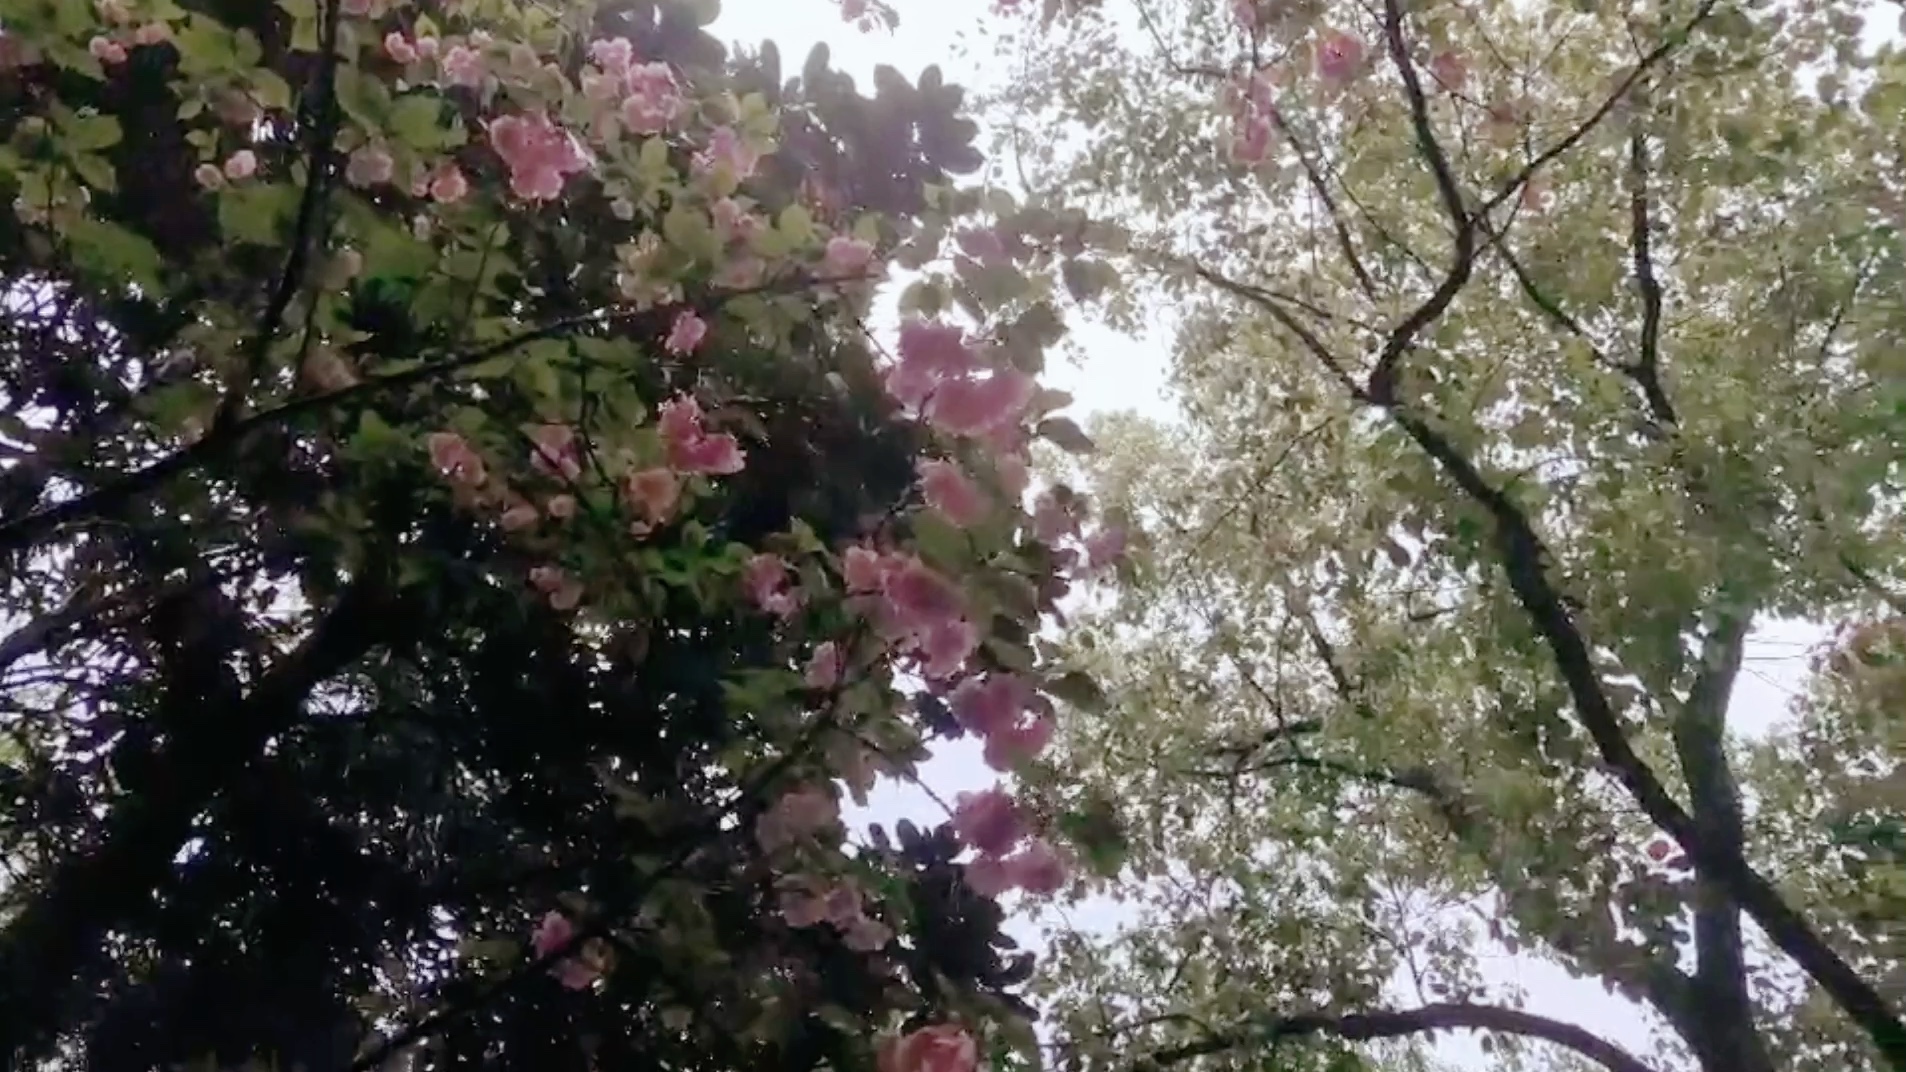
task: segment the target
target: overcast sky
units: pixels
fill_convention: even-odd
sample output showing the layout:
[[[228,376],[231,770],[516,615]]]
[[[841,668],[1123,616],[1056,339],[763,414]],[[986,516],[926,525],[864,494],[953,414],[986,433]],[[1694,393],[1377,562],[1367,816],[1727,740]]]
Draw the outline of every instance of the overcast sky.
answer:
[[[939,65],[951,81],[981,87],[1000,76],[1001,64],[968,56],[978,24],[989,17],[990,0],[893,0],[902,20],[898,31],[865,34],[842,22],[832,0],[724,0],[723,16],[713,29],[724,39],[749,43],[772,39],[781,49],[785,68],[796,69],[816,42],[828,43],[834,66],[853,75],[866,87],[876,64],[890,64],[912,78],[929,65]],[[1164,339],[1131,339],[1091,324],[1075,326],[1075,338],[1084,343],[1088,358],[1083,367],[1052,368],[1046,382],[1074,394],[1080,414],[1130,409],[1161,419],[1172,419],[1175,411],[1165,391],[1168,356]],[[1551,964],[1497,950],[1487,958],[1490,981],[1516,984],[1527,992],[1529,1011],[1585,1026],[1643,1056],[1649,1049],[1649,1028],[1638,1007],[1607,994],[1599,984],[1572,979]],[[1751,643],[1746,670],[1737,686],[1731,717],[1743,732],[1763,731],[1784,714],[1803,677],[1807,650],[1824,634],[1811,626],[1792,624],[1762,629]],[[923,780],[945,800],[960,791],[993,785],[996,776],[980,761],[977,746],[945,743],[923,770]],[[875,794],[864,817],[889,822],[902,816],[933,824],[944,816],[925,791],[910,786],[883,785]],[[1470,1037],[1441,1042],[1437,1052],[1460,1067],[1486,1070],[1492,1066]],[[1118,914],[1101,905],[1070,913],[1071,922],[1083,928],[1116,926]],[[1024,940],[1037,943],[1031,922],[1021,918],[1012,929]]]

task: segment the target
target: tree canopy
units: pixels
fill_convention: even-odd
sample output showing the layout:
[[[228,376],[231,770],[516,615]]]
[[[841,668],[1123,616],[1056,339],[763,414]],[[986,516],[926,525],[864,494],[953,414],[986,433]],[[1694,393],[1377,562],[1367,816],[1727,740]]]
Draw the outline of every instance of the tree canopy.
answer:
[[[1055,792],[1099,792],[1129,829],[1131,860],[1120,885],[1139,918],[1116,935],[1066,937],[1042,980],[1080,1060],[1245,1068],[1313,1059],[1352,1068],[1362,1040],[1481,1028],[1507,1060],[1531,1040],[1592,1068],[1906,1068],[1898,935],[1897,619],[1906,582],[1899,520],[1903,442],[1900,161],[1906,56],[1870,32],[1863,4],[1679,0],[1615,5],[1424,0],[1336,5],[1200,0],[1013,5],[1023,69],[994,109],[1035,201],[1085,210],[1122,285],[1074,285],[1071,296],[1126,324],[1172,309],[1180,422],[1104,421],[1089,478],[1145,531],[1142,577],[1068,633],[1068,647],[1116,699],[1106,715],[1065,719]],[[1629,1053],[1569,1025],[1528,1014],[1482,971],[1485,940],[1556,962],[1652,1009],[1671,1028],[1659,1054]],[[1756,623],[1795,618],[1850,626],[1799,708],[1769,734],[1728,725],[1729,701]]]
[[[961,92],[937,71],[878,70],[869,94],[816,52],[789,71],[772,43],[733,52],[708,33],[716,0],[97,0],[0,0],[0,188],[13,216],[0,233],[0,573],[10,620],[0,646],[6,884],[0,935],[0,1051],[8,1068],[561,1069],[958,1068],[1029,1047],[1028,956],[999,934],[1001,893],[1051,894],[1069,879],[1065,824],[1001,789],[961,799],[948,823],[848,835],[839,801],[912,771],[936,739],[973,732],[1002,773],[1036,757],[1051,735],[1053,696],[1093,694],[1033,641],[1058,599],[1120,556],[1115,528],[1036,525],[1026,503],[1030,442],[1081,438],[1036,376],[1063,327],[1050,301],[1060,262],[1032,249],[1059,221],[1001,213],[962,179],[982,164]],[[887,273],[940,265],[958,274],[957,305],[907,322],[892,353],[867,316]],[[892,11],[864,3],[817,14],[876,22]],[[1085,500],[1059,487],[1042,493],[1084,519]],[[956,244],[995,245],[983,266]]]

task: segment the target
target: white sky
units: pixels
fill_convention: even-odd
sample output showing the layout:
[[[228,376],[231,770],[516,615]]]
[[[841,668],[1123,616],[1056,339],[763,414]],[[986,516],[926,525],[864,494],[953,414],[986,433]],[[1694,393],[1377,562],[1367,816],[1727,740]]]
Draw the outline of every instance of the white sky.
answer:
[[[832,0],[724,0],[722,17],[713,28],[718,37],[751,44],[770,39],[780,48],[785,71],[797,71],[815,42],[828,43],[834,66],[851,74],[866,88],[876,64],[891,64],[912,80],[927,66],[938,64],[951,82],[980,87],[1001,76],[1001,65],[974,57],[974,28],[989,17],[990,0],[893,0],[902,20],[897,32],[865,34],[842,22]],[[1082,368],[1055,362],[1046,383],[1075,395],[1077,415],[1128,408],[1159,419],[1173,419],[1176,409],[1166,395],[1167,340],[1126,338],[1099,325],[1074,325],[1074,335],[1089,355]],[[1551,964],[1498,950],[1486,956],[1489,981],[1514,985],[1526,992],[1528,1011],[1588,1027],[1646,1060],[1651,1049],[1649,1024],[1640,1008],[1605,992],[1599,984],[1573,979]],[[1825,633],[1803,622],[1764,627],[1750,642],[1747,667],[1738,684],[1731,713],[1734,725],[1747,734],[1762,732],[1780,718],[1803,679],[1808,651]],[[946,801],[958,791],[983,788],[997,781],[972,742],[946,743],[922,771],[923,780]],[[906,816],[930,825],[944,816],[926,792],[912,786],[883,783],[861,815],[862,820],[890,822]],[[1445,1037],[1435,1052],[1460,1067],[1481,1070],[1493,1067],[1471,1036]],[[1118,912],[1102,902],[1069,911],[1071,923],[1085,929],[1116,926]],[[1040,948],[1036,923],[1019,915],[1008,926],[1029,948]],[[1414,1000],[1399,992],[1399,1004]]]

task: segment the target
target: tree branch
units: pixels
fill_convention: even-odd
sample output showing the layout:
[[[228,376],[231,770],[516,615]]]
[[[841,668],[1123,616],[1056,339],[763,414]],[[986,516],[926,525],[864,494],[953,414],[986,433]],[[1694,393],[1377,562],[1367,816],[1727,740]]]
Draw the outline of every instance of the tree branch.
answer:
[[[1401,0],[1385,0],[1384,30],[1389,57],[1402,77],[1418,151],[1428,164],[1454,233],[1450,264],[1443,279],[1429,297],[1397,324],[1385,341],[1368,381],[1368,395],[1382,406],[1395,401],[1397,368],[1420,332],[1444,313],[1473,273],[1476,249],[1475,225],[1444,150],[1436,136],[1429,116],[1428,103],[1403,34]]]
[[[1622,1049],[1581,1027],[1509,1008],[1463,1003],[1441,1003],[1412,1009],[1336,1014],[1319,1012],[1272,1017],[1192,1043],[1155,1052],[1139,1060],[1140,1068],[1163,1068],[1200,1057],[1276,1043],[1284,1039],[1321,1036],[1360,1041],[1406,1037],[1441,1030],[1474,1030],[1491,1031],[1542,1040],[1565,1048],[1602,1065],[1611,1072],[1654,1072],[1650,1067]]]
[[[1723,604],[1720,625],[1703,641],[1700,670],[1670,729],[1689,790],[1694,821],[1705,839],[1739,853],[1745,847],[1740,795],[1725,748],[1726,713],[1742,662],[1752,614]],[[1748,990],[1739,909],[1724,886],[1702,875],[1696,879],[1693,902],[1696,962],[1691,1002],[1683,1027],[1708,1067],[1724,1067],[1733,1072],[1770,1072],[1773,1068],[1759,1032],[1752,1026],[1753,1002]]]
[[[404,371],[366,379],[338,390],[308,395],[230,423],[222,430],[212,429],[196,442],[91,491],[0,523],[0,555],[28,548],[56,529],[77,522],[108,517],[128,503],[153,492],[175,477],[233,452],[257,432],[336,405],[431,382],[541,340],[555,338],[582,328],[621,329],[646,337],[660,334],[677,314],[687,309],[706,315],[723,302],[740,296],[782,289],[791,283],[784,282],[722,292],[697,303],[656,306],[645,310],[622,312],[597,311],[556,320],[474,349],[425,362]],[[803,285],[818,281],[798,280]]]
[[[315,76],[312,96],[307,103],[312,115],[307,153],[307,173],[286,261],[239,374],[221,402],[211,426],[215,431],[229,426],[240,417],[244,399],[264,367],[292,299],[305,280],[313,241],[328,193],[340,113],[335,96],[336,71],[339,60],[338,42],[342,20],[341,0],[330,0],[322,4],[321,60]]]
[[[294,722],[309,691],[359,658],[390,630],[390,615],[369,581],[359,581],[324,615],[307,639],[242,698],[225,664],[226,646],[201,638],[182,637],[173,643],[164,688],[162,728],[173,736],[138,779],[144,783],[111,808],[97,845],[63,861],[0,933],[0,1052],[7,1067],[29,1068],[71,1022],[72,1008],[90,991],[110,933],[144,912],[165,880],[197,817],[270,740]],[[182,635],[204,623],[183,620],[178,625]]]
[[[1663,426],[1678,425],[1678,417],[1660,381],[1660,335],[1664,304],[1662,288],[1657,276],[1652,251],[1652,226],[1648,182],[1648,157],[1644,134],[1638,128],[1631,133],[1629,141],[1629,165],[1632,266],[1642,303],[1642,320],[1636,361],[1621,368],[1641,389],[1652,417]]]

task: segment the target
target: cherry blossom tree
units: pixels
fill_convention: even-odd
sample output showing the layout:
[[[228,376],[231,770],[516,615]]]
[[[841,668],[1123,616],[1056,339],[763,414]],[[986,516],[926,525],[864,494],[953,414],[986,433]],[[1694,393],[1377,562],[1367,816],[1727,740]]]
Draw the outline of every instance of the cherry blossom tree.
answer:
[[[1059,671],[1032,637],[1117,538],[1100,527],[1041,525],[1027,502],[1027,453],[1036,438],[1083,445],[1037,377],[1058,336],[1056,262],[1034,251],[1055,226],[960,183],[982,164],[958,86],[882,67],[868,96],[818,51],[791,75],[772,44],[731,51],[709,34],[715,0],[188,0],[0,0],[0,183],[13,223],[1,229],[0,560],[11,621],[0,647],[6,735],[0,1045],[10,1067],[163,1068],[881,1068],[887,1072],[959,1072],[1035,1048],[1021,988],[1033,965],[999,933],[1001,894],[1059,891],[1078,852],[1064,817],[1018,800],[1009,777],[1049,743],[1055,698],[1093,694],[1088,679]],[[961,803],[940,826],[849,834],[839,808],[883,778],[909,778],[937,738],[981,735],[1002,787]],[[935,272],[944,301],[888,333],[868,313],[893,269]],[[894,12],[872,2],[829,13],[876,28]],[[999,247],[980,280],[955,236]]]

